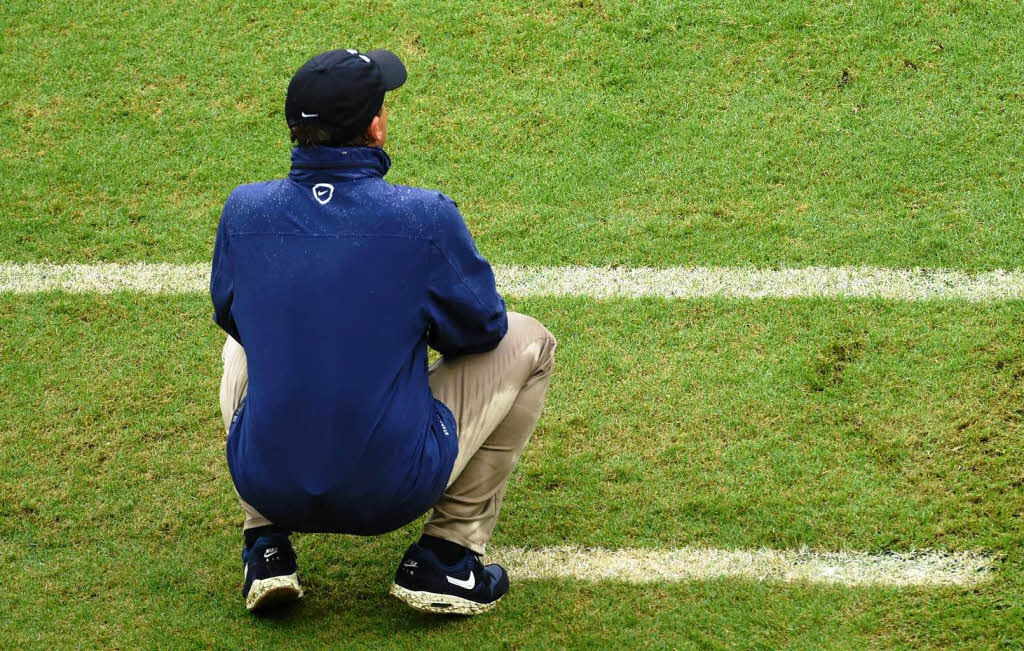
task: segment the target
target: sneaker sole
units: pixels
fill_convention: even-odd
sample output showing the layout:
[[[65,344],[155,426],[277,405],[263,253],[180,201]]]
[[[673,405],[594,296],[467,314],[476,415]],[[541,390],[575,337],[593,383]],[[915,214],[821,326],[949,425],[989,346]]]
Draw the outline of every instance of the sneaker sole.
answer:
[[[396,584],[392,584],[389,594],[414,609],[423,612],[435,614],[474,615],[486,612],[494,608],[502,597],[490,603],[480,603],[452,595],[410,590]]]
[[[247,610],[252,611],[269,606],[297,600],[303,596],[303,591],[298,581],[297,572],[293,574],[273,577],[253,581],[245,601]]]

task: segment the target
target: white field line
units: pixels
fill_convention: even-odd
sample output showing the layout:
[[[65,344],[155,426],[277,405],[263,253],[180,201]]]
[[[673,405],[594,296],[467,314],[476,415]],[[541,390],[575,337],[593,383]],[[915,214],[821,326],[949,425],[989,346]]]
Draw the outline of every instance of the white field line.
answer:
[[[573,547],[555,547],[532,550],[517,548],[496,548],[486,555],[486,561],[503,564],[513,579],[552,579],[561,578],[590,581],[611,580],[639,583],[662,581],[680,582],[732,577],[761,581],[830,583],[851,586],[970,586],[987,580],[996,562],[995,557],[973,552],[914,552],[873,554],[851,551],[829,552],[804,549],[787,551],[764,549],[753,551],[687,547],[672,550],[630,549],[613,550]]]
[[[1024,298],[1024,269],[971,273],[947,270],[856,267],[811,267],[795,269],[768,269],[749,267],[692,267],[646,268],[568,266],[564,267],[530,267],[497,265],[495,269],[499,290],[506,295],[522,297],[547,295],[601,298],[633,298],[646,296],[672,298],[716,297],[735,298],[786,298],[805,297],[878,298],[909,301],[935,299],[986,301]],[[0,292],[27,293],[55,290],[104,293],[119,291],[134,291],[148,293],[198,293],[207,291],[209,266],[205,264],[174,265],[165,263],[99,264],[90,265],[0,264]]]
[[[919,552],[871,554],[861,552],[779,551],[765,549],[756,551],[683,548],[668,551],[633,549],[612,550],[560,547],[535,550],[508,548],[492,550],[487,559],[504,564],[514,577],[526,579],[561,578],[636,582],[700,580],[721,577],[737,577],[758,580],[895,586],[946,585],[969,586],[987,579],[995,561],[991,556],[969,552]],[[1024,273],[1019,271],[970,274],[960,272],[847,267],[768,270],[749,268],[680,268],[652,269],[496,266],[495,270],[501,292],[515,296],[570,295],[603,298],[653,296],[676,298],[716,296],[745,298],[817,296],[886,298],[904,300],[938,298],[972,300],[997,300],[1024,297]],[[45,291],[94,292],[134,291],[149,293],[204,293],[208,286],[208,264],[176,265],[157,263],[84,265],[0,264],[0,292],[28,293]]]

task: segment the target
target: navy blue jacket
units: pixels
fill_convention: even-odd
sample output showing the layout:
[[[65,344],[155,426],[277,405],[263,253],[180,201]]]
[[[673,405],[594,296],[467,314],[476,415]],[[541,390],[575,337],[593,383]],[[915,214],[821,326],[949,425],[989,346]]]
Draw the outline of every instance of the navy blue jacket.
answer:
[[[272,522],[297,531],[322,531],[370,535],[397,529],[427,511],[444,491],[458,450],[456,424],[448,407],[434,399],[428,386],[427,345],[448,356],[482,352],[495,348],[507,331],[506,305],[496,289],[492,269],[477,250],[455,203],[440,192],[390,184],[383,179],[391,161],[381,148],[293,148],[291,172],[287,178],[237,187],[226,200],[217,234],[210,285],[217,324],[243,345],[248,358],[249,390],[231,425],[227,443],[228,466],[239,494]]]

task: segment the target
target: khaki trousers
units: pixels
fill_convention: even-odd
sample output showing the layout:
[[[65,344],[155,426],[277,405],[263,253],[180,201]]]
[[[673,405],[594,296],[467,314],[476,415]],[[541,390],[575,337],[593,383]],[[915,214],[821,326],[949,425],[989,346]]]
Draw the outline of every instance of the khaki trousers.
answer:
[[[424,533],[455,542],[483,555],[499,515],[508,480],[539,419],[553,369],[556,340],[546,328],[531,316],[508,312],[509,330],[496,349],[480,354],[440,359],[428,369],[431,392],[453,412],[458,426],[458,454],[447,487],[425,524]],[[223,351],[224,371],[220,394],[220,406],[226,429],[247,390],[248,380],[245,354],[238,342],[228,336]],[[245,530],[271,523],[239,497],[245,516]]]

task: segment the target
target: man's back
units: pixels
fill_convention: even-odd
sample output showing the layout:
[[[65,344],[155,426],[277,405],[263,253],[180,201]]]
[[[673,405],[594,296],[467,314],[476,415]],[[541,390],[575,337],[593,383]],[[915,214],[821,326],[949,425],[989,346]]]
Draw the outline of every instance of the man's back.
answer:
[[[248,355],[249,389],[229,435],[227,459],[240,495],[274,522],[293,529],[368,534],[392,530],[423,514],[445,489],[457,451],[455,419],[447,408],[432,397],[427,381],[426,343],[449,355],[482,352],[497,346],[507,327],[504,303],[495,290],[491,268],[476,250],[454,203],[437,192],[388,184],[381,178],[391,164],[383,150],[371,147],[294,149],[290,178],[238,187],[226,203],[217,238],[211,286],[218,323],[242,344]]]

